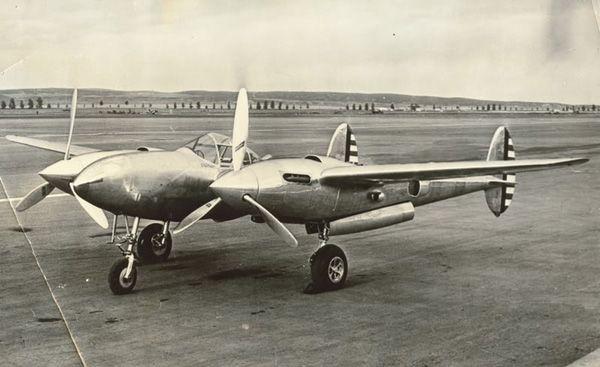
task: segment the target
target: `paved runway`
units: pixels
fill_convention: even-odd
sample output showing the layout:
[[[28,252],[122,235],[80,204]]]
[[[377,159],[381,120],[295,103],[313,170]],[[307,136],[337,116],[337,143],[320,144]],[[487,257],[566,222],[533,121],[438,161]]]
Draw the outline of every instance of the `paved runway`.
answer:
[[[350,265],[349,285],[340,291],[308,296],[301,291],[309,279],[307,259],[315,248],[316,238],[306,235],[302,226],[290,226],[301,242],[297,250],[286,247],[267,227],[244,218],[226,223],[202,222],[174,239],[174,250],[168,263],[140,267],[136,292],[126,296],[112,296],[106,280],[110,264],[121,255],[112,245],[105,244],[109,234],[95,224],[71,197],[51,197],[18,216],[31,248],[6,199],[0,201],[0,355],[12,365],[79,365],[98,366],[123,365],[289,366],[352,365],[391,366],[534,366],[563,366],[600,347],[600,260],[600,121],[596,116],[505,115],[416,115],[351,117],[358,141],[360,157],[374,163],[476,159],[483,158],[496,125],[505,123],[512,129],[518,157],[587,156],[591,162],[571,168],[517,175],[518,187],[511,208],[499,219],[488,211],[482,192],[417,209],[415,221],[370,232],[332,238],[348,253]],[[230,132],[231,119],[81,119],[76,123],[74,143],[109,149],[141,146],[176,148],[202,131]],[[257,152],[281,157],[325,152],[330,135],[343,117],[265,118],[251,119],[250,145]],[[35,173],[62,157],[58,154],[36,150],[0,139],[0,176],[10,197],[20,197],[42,181]],[[0,120],[0,135],[18,134],[63,141],[68,122],[59,119],[35,120]],[[65,318],[65,324],[32,254],[32,247]]]

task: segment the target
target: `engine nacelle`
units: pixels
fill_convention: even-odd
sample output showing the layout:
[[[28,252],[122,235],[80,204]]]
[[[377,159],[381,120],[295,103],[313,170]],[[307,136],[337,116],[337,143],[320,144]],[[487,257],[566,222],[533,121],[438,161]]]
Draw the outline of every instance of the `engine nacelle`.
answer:
[[[373,210],[363,213],[336,220],[329,223],[329,235],[340,235],[367,231],[392,225],[411,220],[414,218],[414,205],[410,202],[399,204]]]

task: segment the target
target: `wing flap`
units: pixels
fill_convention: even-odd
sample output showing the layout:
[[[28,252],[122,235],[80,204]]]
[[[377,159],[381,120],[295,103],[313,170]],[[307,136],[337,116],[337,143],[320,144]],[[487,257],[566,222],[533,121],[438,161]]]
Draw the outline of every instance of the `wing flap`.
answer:
[[[324,170],[319,180],[321,184],[332,185],[346,185],[385,182],[396,182],[416,180],[425,180],[444,179],[457,177],[476,176],[533,171],[585,163],[589,160],[585,158],[566,158],[562,159],[531,159],[504,161],[472,161],[420,163],[416,164],[398,164],[363,166],[347,166],[335,167]]]
[[[10,141],[21,144],[38,148],[55,152],[64,153],[66,152],[66,144],[61,142],[52,142],[39,139],[10,135],[5,136],[5,138]],[[70,145],[70,155],[75,156],[100,151],[97,149],[74,145]]]

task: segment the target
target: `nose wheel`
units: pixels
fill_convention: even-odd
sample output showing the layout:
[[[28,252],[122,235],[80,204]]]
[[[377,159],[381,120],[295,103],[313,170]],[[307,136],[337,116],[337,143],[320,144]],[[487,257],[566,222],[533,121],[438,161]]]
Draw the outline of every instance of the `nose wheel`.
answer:
[[[137,279],[137,262],[140,261],[147,263],[165,261],[169,256],[172,246],[172,242],[171,235],[169,231],[169,221],[165,222],[164,225],[157,223],[150,224],[143,229],[139,236],[137,235],[140,218],[136,217],[133,222],[132,229],[118,245],[124,257],[116,261],[112,265],[108,275],[108,280],[109,286],[113,294],[120,295],[131,293],[135,286]],[[132,250],[137,244],[137,254]]]
[[[327,244],[328,236],[327,234],[328,230],[325,225],[319,231],[320,246],[313,254],[310,258],[309,262],[311,267],[311,276],[312,282],[305,288],[304,292],[310,294],[340,289],[344,286],[349,269],[346,255],[342,249],[336,245],[332,244]]]
[[[122,258],[113,263],[109,272],[108,280],[110,288],[113,294],[117,295],[121,295],[129,293],[134,289],[137,279],[137,270],[134,264],[131,270],[128,275],[128,270],[129,262],[127,258]]]
[[[109,286],[113,294],[118,295],[129,294],[135,286],[137,279],[136,256],[133,250],[136,240],[140,217],[134,218],[131,233],[128,229],[126,236],[117,245],[124,257],[114,262],[110,269],[108,276],[108,280]],[[113,226],[113,237],[116,226],[116,217]],[[121,246],[126,244],[126,247]]]

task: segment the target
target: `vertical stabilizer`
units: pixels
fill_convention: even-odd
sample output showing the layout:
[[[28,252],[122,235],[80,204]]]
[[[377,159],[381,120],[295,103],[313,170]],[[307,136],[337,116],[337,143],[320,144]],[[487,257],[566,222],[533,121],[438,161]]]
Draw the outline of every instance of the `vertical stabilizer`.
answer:
[[[496,131],[492,139],[487,156],[487,161],[506,160],[515,160],[516,156],[513,141],[511,135],[506,127],[499,127]],[[516,186],[504,184],[501,186],[485,190],[486,201],[491,211],[498,217],[508,208],[512,201]],[[504,181],[515,183],[516,179],[515,174],[503,174],[496,176]]]
[[[338,126],[331,139],[327,153],[327,156],[333,158],[349,163],[358,164],[358,150],[356,140],[353,132],[350,126],[346,123],[343,123]]]

